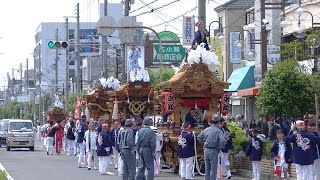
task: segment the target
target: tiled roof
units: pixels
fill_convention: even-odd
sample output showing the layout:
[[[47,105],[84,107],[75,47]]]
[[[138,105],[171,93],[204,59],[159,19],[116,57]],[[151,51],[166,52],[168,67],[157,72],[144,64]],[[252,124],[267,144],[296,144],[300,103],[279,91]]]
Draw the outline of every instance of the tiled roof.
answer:
[[[231,9],[240,8],[246,8],[244,9],[249,8],[254,6],[254,4],[255,0],[231,0],[215,8],[214,10],[218,12],[223,10],[227,8],[233,8]]]

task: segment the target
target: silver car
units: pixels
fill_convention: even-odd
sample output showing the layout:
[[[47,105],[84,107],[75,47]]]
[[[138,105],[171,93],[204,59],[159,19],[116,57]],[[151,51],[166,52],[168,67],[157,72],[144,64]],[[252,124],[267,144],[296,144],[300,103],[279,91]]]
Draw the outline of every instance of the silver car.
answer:
[[[2,144],[6,144],[7,135],[8,125],[9,119],[2,119],[0,122],[0,148]]]
[[[8,127],[8,131],[6,143],[7,143],[7,151],[10,151],[10,149],[15,148],[28,148],[32,151],[34,151],[34,141],[33,124],[31,120],[25,120],[15,119],[13,120],[9,120]]]

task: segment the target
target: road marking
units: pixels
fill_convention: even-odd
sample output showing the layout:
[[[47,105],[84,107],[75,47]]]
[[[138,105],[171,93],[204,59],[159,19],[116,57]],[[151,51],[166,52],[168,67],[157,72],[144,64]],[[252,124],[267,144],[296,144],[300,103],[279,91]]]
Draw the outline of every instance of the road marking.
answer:
[[[8,180],[14,180],[11,176],[5,169],[1,163],[0,164],[0,170],[4,170],[2,171],[6,172]]]

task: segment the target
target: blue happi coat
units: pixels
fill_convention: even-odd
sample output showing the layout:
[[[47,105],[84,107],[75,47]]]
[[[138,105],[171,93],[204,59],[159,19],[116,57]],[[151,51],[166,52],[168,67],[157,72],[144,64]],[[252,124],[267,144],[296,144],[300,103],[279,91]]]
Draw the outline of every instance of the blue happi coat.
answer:
[[[195,156],[195,154],[194,143],[195,143],[193,134],[190,132],[185,131],[181,131],[178,141],[178,154],[179,158],[187,158]]]
[[[307,131],[304,130],[297,133],[293,133],[293,131],[290,131],[287,137],[287,140],[292,143],[293,143],[293,148],[292,155],[293,161],[295,164],[304,165],[309,165],[313,164],[314,160],[315,148],[314,146],[316,145],[316,137],[312,134],[307,132]]]
[[[99,133],[97,143],[97,156],[110,156],[108,155],[112,154],[112,146],[110,132],[105,132],[103,131]],[[108,150],[110,151],[107,151]]]
[[[255,136],[251,138],[250,138],[247,144],[246,151],[246,156],[249,156],[249,159],[252,161],[261,161],[263,148],[263,144],[261,140],[257,137]]]

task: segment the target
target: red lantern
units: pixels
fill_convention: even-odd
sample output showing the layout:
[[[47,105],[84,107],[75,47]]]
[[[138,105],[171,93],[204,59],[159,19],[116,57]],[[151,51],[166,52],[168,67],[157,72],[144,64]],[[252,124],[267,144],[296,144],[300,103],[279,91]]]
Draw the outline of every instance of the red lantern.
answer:
[[[223,115],[225,115],[229,113],[230,109],[230,98],[231,94],[229,92],[225,92],[221,94],[220,107],[220,113]]]
[[[173,112],[174,108],[174,95],[170,92],[163,92],[164,102],[165,100],[164,105],[164,111],[168,113],[169,113]]]

